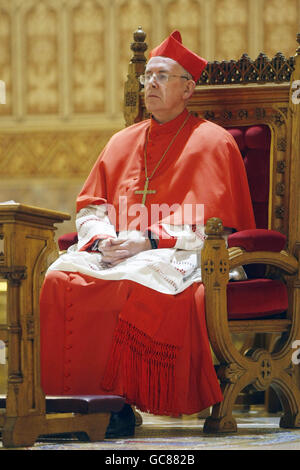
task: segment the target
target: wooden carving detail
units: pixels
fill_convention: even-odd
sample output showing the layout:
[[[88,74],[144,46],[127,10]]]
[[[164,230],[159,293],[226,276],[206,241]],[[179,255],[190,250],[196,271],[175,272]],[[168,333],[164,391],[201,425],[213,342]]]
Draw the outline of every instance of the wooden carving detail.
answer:
[[[35,335],[35,332],[36,328],[34,316],[30,314],[26,315],[26,329],[27,339],[33,339]]]
[[[213,260],[209,259],[204,262],[204,270],[207,275],[209,275],[213,273],[215,268],[214,265],[214,264]]]
[[[228,363],[230,364],[220,366],[217,373],[219,380],[224,383],[228,383],[233,384],[237,383],[242,376],[245,372],[245,369],[244,369],[237,364],[235,363]]]
[[[283,219],[285,215],[285,210],[284,206],[279,206],[275,207],[275,216],[279,219]]]
[[[295,57],[285,58],[284,54],[278,53],[270,60],[264,53],[260,53],[256,60],[252,60],[247,54],[243,54],[239,60],[223,61],[222,62],[216,61],[208,63],[197,84],[200,85],[218,85],[231,84],[262,83],[271,82],[280,83],[290,81],[295,65]]]
[[[275,125],[278,127],[280,127],[285,124],[285,120],[282,114],[278,113],[275,113],[273,117]]]
[[[26,271],[26,267],[24,266],[15,266],[9,267],[5,266],[1,266],[0,269],[0,276],[9,281],[10,284],[14,287],[19,287],[21,283],[22,280],[26,279],[27,276]]]
[[[133,56],[129,64],[127,79],[124,89],[124,116],[126,125],[129,125],[138,120],[140,111],[139,106],[139,95],[141,88],[138,77],[144,72],[146,62],[146,58],[144,54],[147,49],[147,45],[145,42],[146,35],[140,27],[133,33],[134,41],[131,45],[131,49],[133,52]]]
[[[277,149],[280,151],[285,152],[287,148],[287,139],[285,138],[279,138],[277,142]]]
[[[219,262],[219,272],[222,274],[226,274],[228,271],[228,262],[224,259],[221,258]]]
[[[276,169],[277,173],[285,173],[286,167],[286,162],[282,160],[281,160],[277,162],[277,167]]]
[[[283,196],[285,193],[285,184],[283,183],[277,183],[276,186],[276,194],[280,196]]]
[[[215,236],[219,237],[219,235],[223,233],[223,225],[221,219],[215,217],[208,219],[208,220],[205,227],[205,234],[211,236]]]
[[[256,389],[261,391],[266,389],[271,383],[273,378],[273,359],[271,354],[267,351],[263,349],[258,349],[254,351],[251,357],[257,365],[258,369],[257,377],[253,384]]]
[[[134,32],[133,36],[134,40],[130,47],[134,54],[131,60],[132,63],[140,63],[144,66],[146,62],[145,53],[148,47],[146,43],[144,42],[146,37],[146,33],[143,31],[141,27],[137,27],[139,28]]]

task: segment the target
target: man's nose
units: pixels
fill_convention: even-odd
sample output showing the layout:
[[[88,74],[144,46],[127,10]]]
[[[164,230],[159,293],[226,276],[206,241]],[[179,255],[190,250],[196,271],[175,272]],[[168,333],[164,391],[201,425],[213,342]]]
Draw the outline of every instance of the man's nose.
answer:
[[[154,72],[149,78],[148,82],[149,84],[150,85],[155,88],[158,86],[158,82],[156,76],[156,75]]]
[[[150,83],[150,85],[151,87],[156,89],[156,87],[157,89],[159,85],[157,81],[156,80],[152,80]]]

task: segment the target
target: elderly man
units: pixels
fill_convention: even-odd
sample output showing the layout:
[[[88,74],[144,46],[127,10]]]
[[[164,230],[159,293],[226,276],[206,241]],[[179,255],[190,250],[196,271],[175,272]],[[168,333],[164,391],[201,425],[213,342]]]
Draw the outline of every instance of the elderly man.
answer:
[[[145,88],[145,103],[152,117],[118,132],[108,143],[96,162],[77,200],[77,226],[79,241],[53,264],[48,271],[41,294],[41,351],[42,385],[46,394],[117,394],[125,396],[128,404],[137,406],[140,410],[163,415],[192,414],[221,401],[222,397],[211,358],[205,323],[204,292],[197,256],[203,244],[205,221],[211,217],[221,217],[225,226],[240,230],[254,227],[254,220],[244,166],[235,141],[223,128],[189,114],[186,105],[207,62],[183,46],[179,31],[175,32],[153,51],[141,81]],[[134,431],[134,423],[130,418],[129,406],[122,411],[125,427],[107,435],[131,435]]]

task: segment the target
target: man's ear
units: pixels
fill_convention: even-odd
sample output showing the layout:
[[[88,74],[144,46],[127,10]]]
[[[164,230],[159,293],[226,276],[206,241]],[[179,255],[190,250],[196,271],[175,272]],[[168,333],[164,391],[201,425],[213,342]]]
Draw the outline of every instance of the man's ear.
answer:
[[[186,100],[190,98],[195,90],[196,84],[194,80],[187,80],[185,84],[184,95],[184,97]]]

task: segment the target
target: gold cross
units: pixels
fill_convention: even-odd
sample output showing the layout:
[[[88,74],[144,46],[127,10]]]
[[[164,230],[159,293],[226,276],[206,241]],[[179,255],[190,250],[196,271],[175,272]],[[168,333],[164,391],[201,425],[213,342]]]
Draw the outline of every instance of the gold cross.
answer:
[[[142,203],[142,205],[145,205],[146,198],[148,194],[152,194],[156,193],[156,190],[148,190],[149,180],[148,176],[145,181],[145,185],[143,190],[137,190],[136,189],[135,194],[143,194]]]

